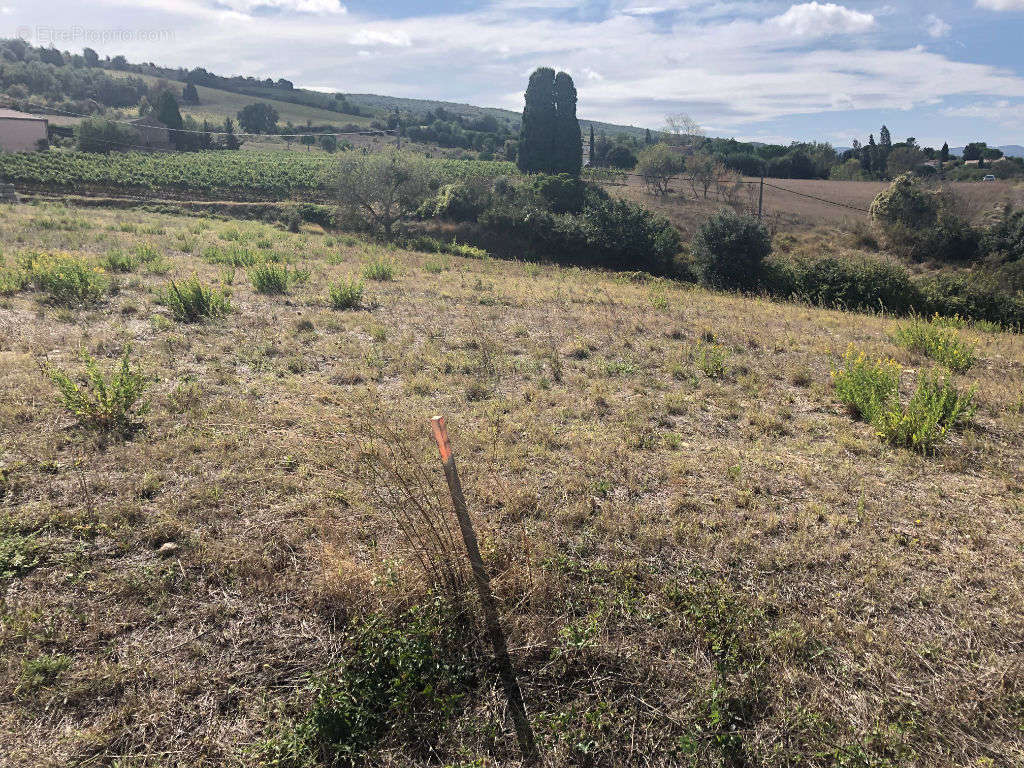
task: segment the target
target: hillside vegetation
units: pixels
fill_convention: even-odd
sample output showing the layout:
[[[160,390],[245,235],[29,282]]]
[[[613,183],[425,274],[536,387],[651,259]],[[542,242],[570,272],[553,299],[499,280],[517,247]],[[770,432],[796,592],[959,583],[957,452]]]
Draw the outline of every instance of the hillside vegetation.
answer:
[[[4,263],[0,268],[0,740],[9,765],[323,765],[355,758],[373,765],[514,765],[516,744],[483,647],[459,547],[445,543],[451,514],[428,417],[445,414],[541,750],[553,765],[625,765],[1008,768],[1024,762],[1023,595],[1024,338],[1015,334],[764,301],[645,276],[407,251],[307,227],[295,234],[267,225],[141,213],[31,205],[0,208]],[[923,374],[948,384],[971,403],[926,451],[883,436],[877,414],[915,413]],[[410,523],[417,503],[430,514]],[[880,383],[885,398],[863,399]]]

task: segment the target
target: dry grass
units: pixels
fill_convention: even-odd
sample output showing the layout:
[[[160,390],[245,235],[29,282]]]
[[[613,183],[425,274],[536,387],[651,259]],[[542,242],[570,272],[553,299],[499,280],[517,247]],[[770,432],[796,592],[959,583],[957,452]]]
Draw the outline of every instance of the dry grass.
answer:
[[[812,199],[819,198],[866,211],[877,194],[888,186],[888,182],[859,182],[820,180],[766,179],[763,208],[766,221],[774,229],[787,232],[810,230],[821,227],[848,228],[869,220],[866,213]],[[707,216],[725,203],[721,196],[711,194],[707,200],[695,198],[692,191],[684,180],[677,180],[670,195],[665,199],[648,194],[639,178],[630,177],[628,185],[608,188],[613,192],[631,198],[663,214],[679,227],[686,237],[690,236]],[[1013,202],[1018,206],[1024,205],[1024,185],[1007,182],[986,183],[950,182],[942,186],[953,193],[958,201],[958,211],[971,220],[981,218],[1005,202]],[[757,179],[747,178],[745,192],[734,197],[732,202],[748,211],[757,211]],[[941,182],[930,182],[938,187]],[[801,194],[792,194],[783,189]]]
[[[91,257],[149,242],[174,266],[169,276],[136,272],[98,309],[67,311],[42,304],[29,292],[0,300],[0,535],[8,550],[30,548],[27,564],[0,579],[0,766],[256,764],[250,747],[277,730],[285,712],[301,705],[305,678],[337,661],[351,619],[422,599],[427,581],[377,484],[359,469],[369,419],[401,435],[424,498],[444,487],[428,435],[430,414],[446,415],[539,740],[552,765],[845,766],[1016,766],[1024,762],[1024,610],[1024,339],[1006,334],[977,334],[979,363],[959,383],[979,383],[975,421],[928,458],[887,446],[845,413],[831,389],[828,373],[851,342],[902,363],[907,387],[926,360],[891,343],[893,320],[741,298],[663,282],[641,283],[582,270],[450,257],[438,271],[435,256],[398,251],[396,280],[367,286],[363,310],[330,310],[326,287],[379,254],[375,247],[310,231],[294,235],[262,225],[100,210],[75,212],[88,225],[74,230],[36,230],[31,206],[0,213],[5,257],[27,249],[67,250]],[[151,380],[145,428],[129,440],[100,447],[65,416],[38,361],[74,368],[81,346],[109,366],[128,343]],[[200,324],[176,324],[154,299],[170,277],[195,273],[210,285],[232,278],[200,255],[230,231],[253,249],[261,241],[312,276],[286,296],[257,295],[239,272],[230,283],[232,314]],[[437,762],[514,763],[515,747],[498,693],[481,683],[451,724]],[[397,749],[373,755],[374,764],[407,765],[428,758]],[[723,366],[701,369],[699,349],[723,349]]]

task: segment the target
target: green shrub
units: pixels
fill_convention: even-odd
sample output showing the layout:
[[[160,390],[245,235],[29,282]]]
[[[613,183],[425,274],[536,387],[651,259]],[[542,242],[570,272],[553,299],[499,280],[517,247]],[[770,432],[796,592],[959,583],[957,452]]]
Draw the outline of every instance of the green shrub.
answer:
[[[22,290],[29,284],[29,276],[23,269],[0,266],[0,296],[9,296]]]
[[[905,409],[896,405],[885,410],[875,425],[881,437],[894,445],[907,447],[926,454],[931,452],[936,444],[945,438],[949,430],[969,420],[975,411],[974,400],[976,386],[961,394],[951,382],[948,374],[942,376],[937,372],[922,372],[919,377],[917,387]]]
[[[928,316],[936,314],[947,317],[955,316],[998,323],[1005,328],[1024,328],[1024,297],[1008,292],[997,278],[975,270],[968,276],[946,273],[918,281],[917,286],[921,296],[917,310]]]
[[[287,293],[290,281],[290,277],[286,266],[269,263],[265,263],[256,266],[249,270],[248,274],[250,281],[257,292],[261,294],[272,295],[278,295]]]
[[[639,205],[625,200],[590,201],[581,216],[576,219],[585,241],[583,259],[588,263],[609,268],[647,271],[656,274],[665,274],[672,271],[675,257],[682,250],[682,242],[678,231],[668,220],[656,215]]]
[[[849,409],[854,416],[872,424],[876,423],[898,398],[900,369],[897,363],[891,360],[869,361],[863,351],[859,352],[851,346],[847,351],[843,359],[843,367],[832,372],[833,383],[840,399]]]
[[[369,280],[385,282],[393,280],[395,275],[395,261],[382,256],[375,258],[364,266],[363,271],[363,277]]]
[[[540,174],[530,178],[528,189],[539,196],[546,208],[554,214],[577,214],[582,213],[586,202],[589,185],[585,181],[567,174],[551,175]]]
[[[1024,211],[1012,211],[1008,209],[1004,214],[1003,218],[986,233],[983,239],[983,249],[985,253],[1000,262],[1019,262],[1024,261]]]
[[[65,253],[33,254],[22,261],[23,268],[27,276],[27,282],[37,290],[47,293],[51,302],[56,305],[71,308],[79,306],[90,306],[99,303],[110,285],[99,268],[88,263],[80,257]]]
[[[172,280],[160,296],[161,301],[169,307],[175,319],[181,322],[197,322],[208,317],[212,318],[226,315],[230,310],[230,301],[221,291],[205,285],[199,279],[197,275],[194,274],[180,284]]]
[[[353,277],[346,279],[342,279],[335,283],[331,283],[328,288],[330,305],[333,309],[342,310],[355,308],[360,305],[364,291],[364,286],[363,282]]]
[[[133,253],[137,261],[145,264],[149,264],[162,258],[162,252],[153,244],[146,242],[135,244],[133,249]]]
[[[944,212],[940,215],[936,225],[925,230],[920,238],[912,255],[920,260],[931,259],[942,262],[966,263],[976,260],[981,254],[981,233],[960,217]]]
[[[0,579],[8,579],[23,575],[37,566],[42,559],[43,549],[33,536],[27,536],[15,534],[5,535],[0,531]]]
[[[479,189],[464,182],[442,185],[436,196],[425,203],[425,210],[429,210],[429,216],[460,222],[475,221],[481,212],[486,209],[489,201],[486,196]]]
[[[130,254],[125,254],[122,250],[109,251],[103,258],[102,263],[103,267],[109,272],[120,273],[129,273],[134,271],[137,267],[136,259]]]
[[[309,711],[289,724],[281,733],[261,746],[260,764],[289,768],[316,765],[350,765],[358,763],[386,740],[428,754],[441,738],[452,719],[460,712],[474,676],[462,622],[439,600],[424,607],[413,608],[397,618],[379,616],[362,624],[349,635],[339,668],[316,679],[312,684],[313,704]]]
[[[266,260],[263,256],[259,255],[240,245],[225,246],[211,245],[204,249],[202,256],[204,260],[211,264],[219,264],[241,268],[248,268]]]
[[[454,241],[451,243],[444,243],[442,252],[449,254],[466,258],[481,259],[488,257],[487,250],[468,244]]]
[[[918,231],[934,226],[937,220],[939,209],[939,202],[935,196],[927,192],[916,182],[911,174],[906,174],[896,177],[889,187],[878,194],[870,206],[870,216],[887,232],[894,227],[900,227],[912,231]]]
[[[936,372],[920,374],[916,390],[905,407],[901,405],[899,394],[900,367],[892,360],[869,361],[864,354],[851,347],[844,356],[843,367],[832,374],[837,393],[853,414],[872,425],[879,437],[894,445],[929,453],[956,426],[969,420],[974,411],[975,387],[961,394],[951,382],[948,374],[941,376]]]
[[[60,369],[46,365],[44,370],[57,389],[62,403],[67,411],[72,414],[83,427],[104,433],[130,434],[136,426],[135,418],[144,414],[147,406],[141,399],[147,384],[146,378],[137,367],[133,368],[130,362],[130,348],[126,347],[121,357],[119,365],[108,377],[101,372],[94,358],[83,349],[81,356],[84,367],[84,374],[79,382]]]
[[[702,281],[711,286],[730,289],[752,289],[756,287],[761,276],[763,260],[771,253],[771,238],[762,224],[753,218],[739,215],[731,211],[724,210],[708,218],[698,230],[691,243],[691,258]]]
[[[763,286],[769,294],[783,298],[793,298],[820,306],[853,310],[883,310],[899,314],[909,313],[920,303],[920,295],[913,283],[909,271],[899,263],[872,258],[838,258],[829,256],[818,258],[797,258],[774,255],[764,262],[762,276]]]
[[[728,356],[727,349],[717,344],[700,341],[690,349],[689,354],[690,358],[702,372],[710,378],[723,378],[727,372],[726,360]]]
[[[895,342],[908,349],[930,357],[957,374],[965,372],[975,365],[977,346],[961,340],[956,330],[944,326],[937,317],[931,322],[915,316],[908,325],[898,326],[893,335]]]

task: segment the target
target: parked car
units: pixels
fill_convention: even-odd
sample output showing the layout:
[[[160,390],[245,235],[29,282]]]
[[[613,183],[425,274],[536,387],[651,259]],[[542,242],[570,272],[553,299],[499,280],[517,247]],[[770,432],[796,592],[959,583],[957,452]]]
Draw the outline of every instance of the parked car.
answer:
[[[983,181],[986,182],[994,182],[997,180],[996,179],[995,175],[989,174],[985,176],[984,175]]]

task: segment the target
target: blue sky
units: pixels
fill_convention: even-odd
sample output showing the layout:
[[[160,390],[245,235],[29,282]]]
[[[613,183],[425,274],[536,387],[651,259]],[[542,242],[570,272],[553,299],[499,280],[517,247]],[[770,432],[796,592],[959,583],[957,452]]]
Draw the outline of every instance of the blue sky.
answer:
[[[75,51],[87,44],[102,53],[175,66],[204,66],[217,73],[285,77],[304,87],[448,100],[519,110],[528,73],[537,66],[550,65],[573,73],[580,93],[580,117],[658,128],[667,114],[688,113],[711,134],[759,141],[822,140],[845,146],[886,123],[897,140],[913,135],[926,146],[986,139],[991,144],[1024,143],[1024,0],[980,0],[920,2],[745,2],[741,0],[496,0],[440,0],[436,2],[349,0],[52,0],[0,0],[0,32]]]

